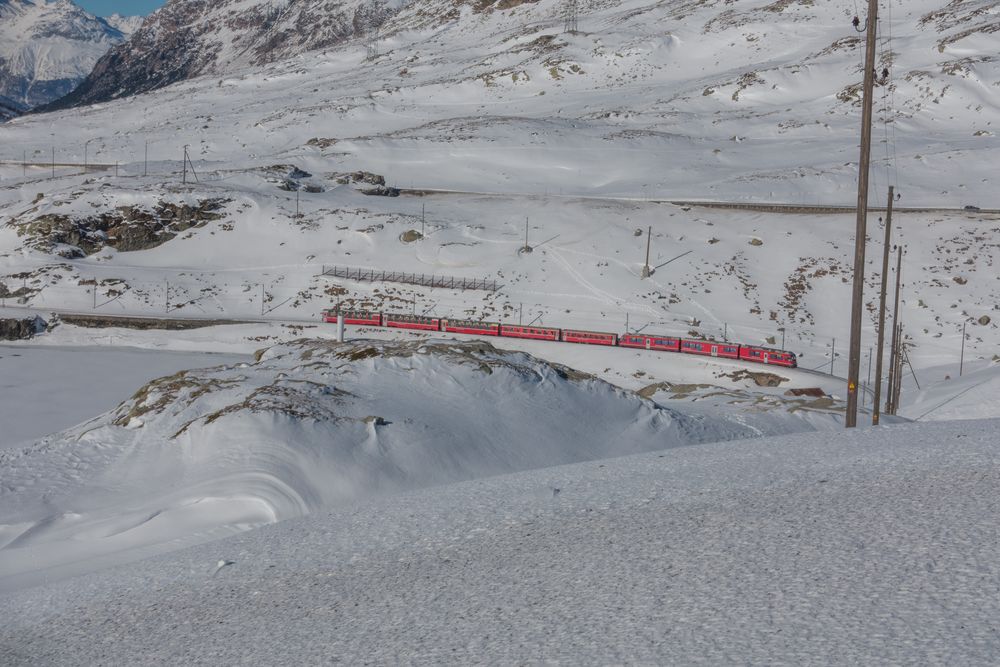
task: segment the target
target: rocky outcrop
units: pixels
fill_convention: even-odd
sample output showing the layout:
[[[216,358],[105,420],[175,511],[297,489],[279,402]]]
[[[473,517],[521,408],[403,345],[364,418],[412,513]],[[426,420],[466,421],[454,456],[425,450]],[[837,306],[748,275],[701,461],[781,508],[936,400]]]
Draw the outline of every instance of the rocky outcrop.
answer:
[[[3,97],[0,97],[0,123],[4,122],[22,114],[24,110],[22,106],[14,103],[14,102]]]
[[[362,194],[370,196],[398,197],[401,191],[397,188],[383,185],[360,190]]]
[[[18,235],[27,238],[28,246],[69,258],[93,255],[106,247],[112,247],[121,252],[144,250],[159,246],[187,230],[204,226],[208,222],[221,219],[227,199],[205,199],[196,204],[161,202],[152,210],[139,207],[125,206],[92,216],[82,217],[60,214],[46,214],[22,223],[14,222]]]
[[[23,319],[0,319],[0,340],[12,341],[15,340],[27,340],[46,330],[47,324],[42,318],[38,317]]]
[[[307,51],[332,47],[365,33],[398,11],[380,0],[316,0],[312,2],[275,3],[270,0],[169,0],[165,6],[148,18],[130,40],[111,49],[95,66],[92,72],[76,90],[44,109],[50,110],[81,106],[135,95],[204,74],[221,74],[240,66],[261,65]]]

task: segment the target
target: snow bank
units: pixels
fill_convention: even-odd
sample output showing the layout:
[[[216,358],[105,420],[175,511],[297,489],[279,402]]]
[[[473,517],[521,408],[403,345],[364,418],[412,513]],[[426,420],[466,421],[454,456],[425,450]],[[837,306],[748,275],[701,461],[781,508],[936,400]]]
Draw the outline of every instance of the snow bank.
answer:
[[[257,362],[182,372],[149,383],[116,410],[27,449],[0,452],[0,537],[0,588],[9,588],[98,568],[230,534],[363,498],[462,480],[704,442],[759,436],[763,431],[743,416],[705,411],[691,415],[662,406],[590,376],[516,352],[497,350],[487,343],[450,341],[408,342],[303,340],[261,351]],[[801,429],[812,428],[807,417],[787,417]]]
[[[605,664],[848,663],[995,664],[1000,582],[997,421],[928,424],[691,447],[436,487],[316,515],[133,565],[8,595],[0,603],[0,661],[19,664],[77,664],[248,663],[281,665],[329,663],[420,664],[528,663]]]

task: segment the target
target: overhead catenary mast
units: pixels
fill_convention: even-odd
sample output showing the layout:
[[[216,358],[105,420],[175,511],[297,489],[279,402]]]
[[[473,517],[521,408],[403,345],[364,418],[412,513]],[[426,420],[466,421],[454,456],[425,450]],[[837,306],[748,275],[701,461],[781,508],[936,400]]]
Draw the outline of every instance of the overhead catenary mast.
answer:
[[[882,383],[885,335],[886,306],[889,266],[892,217],[894,198],[894,187],[889,185],[885,225],[885,237],[883,251],[883,260],[881,276],[881,284],[877,341],[877,351],[876,374],[872,415],[872,425],[879,425],[881,408],[880,404]],[[895,312],[893,316],[895,322]]]

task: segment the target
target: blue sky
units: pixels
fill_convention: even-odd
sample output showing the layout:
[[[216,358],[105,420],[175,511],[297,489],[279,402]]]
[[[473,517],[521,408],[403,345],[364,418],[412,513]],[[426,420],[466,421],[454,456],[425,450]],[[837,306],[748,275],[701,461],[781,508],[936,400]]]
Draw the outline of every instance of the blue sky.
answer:
[[[166,0],[76,0],[76,4],[99,16],[106,16],[116,13],[127,15],[147,15],[164,4]]]

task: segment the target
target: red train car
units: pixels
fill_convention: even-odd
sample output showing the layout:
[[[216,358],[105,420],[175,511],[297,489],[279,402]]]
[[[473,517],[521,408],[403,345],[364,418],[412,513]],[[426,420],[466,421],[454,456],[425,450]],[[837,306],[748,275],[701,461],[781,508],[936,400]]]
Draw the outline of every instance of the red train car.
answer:
[[[561,341],[566,342],[599,345],[614,346],[618,345],[618,335],[610,333],[569,330],[563,329],[562,334]]]
[[[681,343],[680,339],[672,337],[637,334],[625,334],[620,337],[619,342],[620,347],[634,348],[663,351],[679,352]]]
[[[739,359],[747,361],[789,367],[793,368],[797,367],[797,358],[794,353],[767,348],[748,346],[741,346]]]
[[[561,330],[557,328],[552,328],[532,326],[510,325],[500,325],[500,336],[551,341],[559,341]]]
[[[384,326],[388,327],[421,330],[440,331],[440,326],[441,320],[437,318],[404,314],[391,314],[387,313],[383,314]]]
[[[715,341],[703,341],[686,339],[681,341],[680,346],[680,351],[684,353],[710,356],[724,358],[739,359],[739,353],[740,347],[738,344],[726,343],[722,343]]]
[[[496,336],[500,336],[500,327],[499,323],[465,320],[442,320],[442,331],[477,335]]]
[[[344,323],[348,325],[377,326],[382,326],[381,314],[364,311],[339,311],[344,318]],[[324,321],[328,323],[336,323],[337,319],[337,311],[332,309],[323,312]]]

